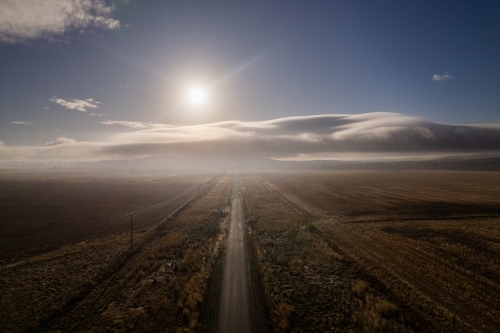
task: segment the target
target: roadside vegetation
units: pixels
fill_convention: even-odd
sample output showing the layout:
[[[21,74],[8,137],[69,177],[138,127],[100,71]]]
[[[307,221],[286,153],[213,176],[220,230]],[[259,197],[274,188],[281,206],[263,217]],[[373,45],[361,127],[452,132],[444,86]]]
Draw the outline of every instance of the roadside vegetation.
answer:
[[[134,232],[134,251],[129,250],[130,235],[126,233],[66,246],[52,252],[0,267],[0,287],[2,294],[0,301],[0,331],[11,332],[41,331],[106,332],[194,332],[200,328],[199,315],[209,276],[218,257],[224,248],[227,230],[228,204],[232,188],[233,176],[225,176],[214,181],[201,192],[201,198],[197,198],[180,211],[162,223]]]
[[[312,220],[283,201],[256,177],[247,176],[243,180],[243,194],[246,209],[245,214],[252,253],[252,264],[256,266],[262,282],[263,297],[270,311],[271,328],[273,332],[399,332],[412,331],[420,325],[420,319],[413,312],[401,309],[390,293],[386,293],[382,286],[375,280],[366,274],[360,266],[343,253],[334,245],[328,242],[315,226]]]

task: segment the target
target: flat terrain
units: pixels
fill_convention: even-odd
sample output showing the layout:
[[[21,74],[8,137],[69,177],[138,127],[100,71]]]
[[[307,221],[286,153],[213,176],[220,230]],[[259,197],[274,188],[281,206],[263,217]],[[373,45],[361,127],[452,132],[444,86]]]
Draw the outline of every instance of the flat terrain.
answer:
[[[343,171],[339,172],[312,172],[264,173],[244,179],[248,221],[253,238],[254,249],[267,292],[267,300],[275,319],[275,330],[309,331],[313,327],[320,331],[403,331],[500,332],[500,173],[490,172],[417,171]]]
[[[357,171],[271,172],[209,175],[205,174],[104,174],[88,172],[0,172],[0,261],[0,331],[11,332],[214,332],[233,325],[258,332],[500,332],[500,173],[460,171]],[[134,246],[130,251],[129,218],[126,214],[134,211]]]
[[[350,222],[357,221],[402,219],[443,218],[459,217],[457,218],[497,216],[500,214],[500,174],[496,172],[440,171],[414,171],[408,170],[386,171],[364,171],[359,171],[275,173],[262,174],[263,178],[267,179],[284,191],[289,192],[299,197],[306,203],[324,212]]]
[[[193,332],[200,328],[199,315],[202,301],[215,263],[225,247],[230,199],[234,175],[220,175],[190,197],[178,204],[176,208],[157,219],[161,214],[148,221],[153,226],[134,232],[134,250],[129,249],[129,233],[106,236],[93,240],[63,246],[51,252],[26,258],[13,264],[0,266],[0,332],[24,332],[29,331],[54,332]]]
[[[127,213],[153,207],[134,217],[134,227],[138,230],[148,227],[158,222],[161,217],[169,214],[182,202],[198,191],[199,183],[208,181],[209,174],[173,174],[130,173],[118,174],[94,172],[62,171],[57,172],[49,171],[28,172],[0,171],[0,260],[5,260],[25,257],[59,248],[61,245],[94,239],[130,230],[130,220]]]

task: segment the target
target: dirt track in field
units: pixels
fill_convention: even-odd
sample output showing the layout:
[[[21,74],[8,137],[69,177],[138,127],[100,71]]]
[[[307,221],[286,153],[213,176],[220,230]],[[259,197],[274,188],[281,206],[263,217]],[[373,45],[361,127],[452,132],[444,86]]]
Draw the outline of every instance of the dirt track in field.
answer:
[[[430,248],[425,249],[405,241],[392,242],[378,233],[379,225],[385,218],[375,215],[373,219],[357,219],[357,223],[352,223],[334,213],[335,205],[328,211],[319,208],[301,198],[290,190],[286,191],[265,176],[259,178],[267,189],[274,192],[288,205],[300,214],[314,219],[314,223],[324,235],[327,241],[333,242],[374,275],[403,299],[411,300],[412,305],[420,308],[420,313],[434,309],[439,309],[444,317],[460,322],[466,331],[489,332],[500,332],[500,310],[496,296],[500,296],[500,285],[491,275],[472,272],[466,268],[443,259]],[[494,209],[486,214],[476,211],[466,214],[466,219],[477,218],[498,220]],[[429,196],[437,200],[444,200],[444,194],[433,192]],[[389,218],[389,223],[385,223],[383,227],[390,228],[394,223],[400,221],[396,218]],[[385,194],[394,197],[394,193],[389,189],[382,189]],[[404,216],[404,218],[414,221],[422,220],[417,217]],[[439,272],[433,271],[433,267],[439,267]],[[454,220],[461,216],[453,216]],[[433,219],[427,215],[427,220]],[[468,290],[474,291],[466,294]],[[402,189],[405,193],[408,189]]]

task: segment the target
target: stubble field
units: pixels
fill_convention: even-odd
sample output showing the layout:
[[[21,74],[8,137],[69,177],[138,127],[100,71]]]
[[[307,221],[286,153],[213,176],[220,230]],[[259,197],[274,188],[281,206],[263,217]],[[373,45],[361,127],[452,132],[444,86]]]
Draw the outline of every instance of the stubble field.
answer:
[[[411,171],[348,171],[240,173],[250,263],[253,309],[258,312],[260,331],[279,332],[500,332],[500,174],[495,172]],[[208,174],[105,175],[94,173],[8,173],[0,176],[0,215],[2,232],[0,272],[0,331],[81,332],[214,332],[232,186],[235,174],[212,175],[208,184]],[[139,211],[134,219],[134,248],[130,250],[128,212]]]
[[[200,311],[213,268],[224,249],[228,211],[227,207],[232,188],[233,176],[218,175],[215,179],[212,174],[211,182],[182,196],[175,207],[158,205],[158,201],[146,203],[156,205],[152,213],[143,217],[144,228],[134,231],[134,247],[131,251],[129,232],[109,234],[111,228],[100,230],[98,225],[93,225],[99,238],[61,246],[53,251],[27,257],[13,263],[5,263],[0,266],[0,331],[11,332],[35,331],[40,332],[192,332],[200,328]],[[201,175],[183,175],[181,180],[187,188],[198,179]],[[161,192],[163,200],[179,195],[175,193]],[[108,190],[114,186],[106,179]],[[149,187],[154,192],[155,184]]]
[[[356,171],[324,172],[261,173],[255,176],[248,175],[244,185],[249,229],[252,236],[256,263],[259,267],[275,331],[346,331],[497,332],[500,328],[500,174],[492,172],[414,171]]]

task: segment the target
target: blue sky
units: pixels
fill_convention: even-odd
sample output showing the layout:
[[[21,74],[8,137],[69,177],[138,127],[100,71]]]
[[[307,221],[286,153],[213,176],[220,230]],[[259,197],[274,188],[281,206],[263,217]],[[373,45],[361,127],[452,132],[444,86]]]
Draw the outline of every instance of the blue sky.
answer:
[[[249,122],[264,121],[286,117],[325,114],[362,114],[376,112],[397,113],[435,123],[450,124],[499,124],[500,118],[500,2],[496,1],[255,1],[241,2],[219,1],[87,1],[45,0],[43,5],[33,6],[32,0],[0,0],[0,140],[5,147],[43,146],[59,138],[88,142],[110,142],[120,135],[157,127],[200,125],[230,120]],[[185,101],[186,91],[196,84],[206,89],[208,104],[195,108]]]

